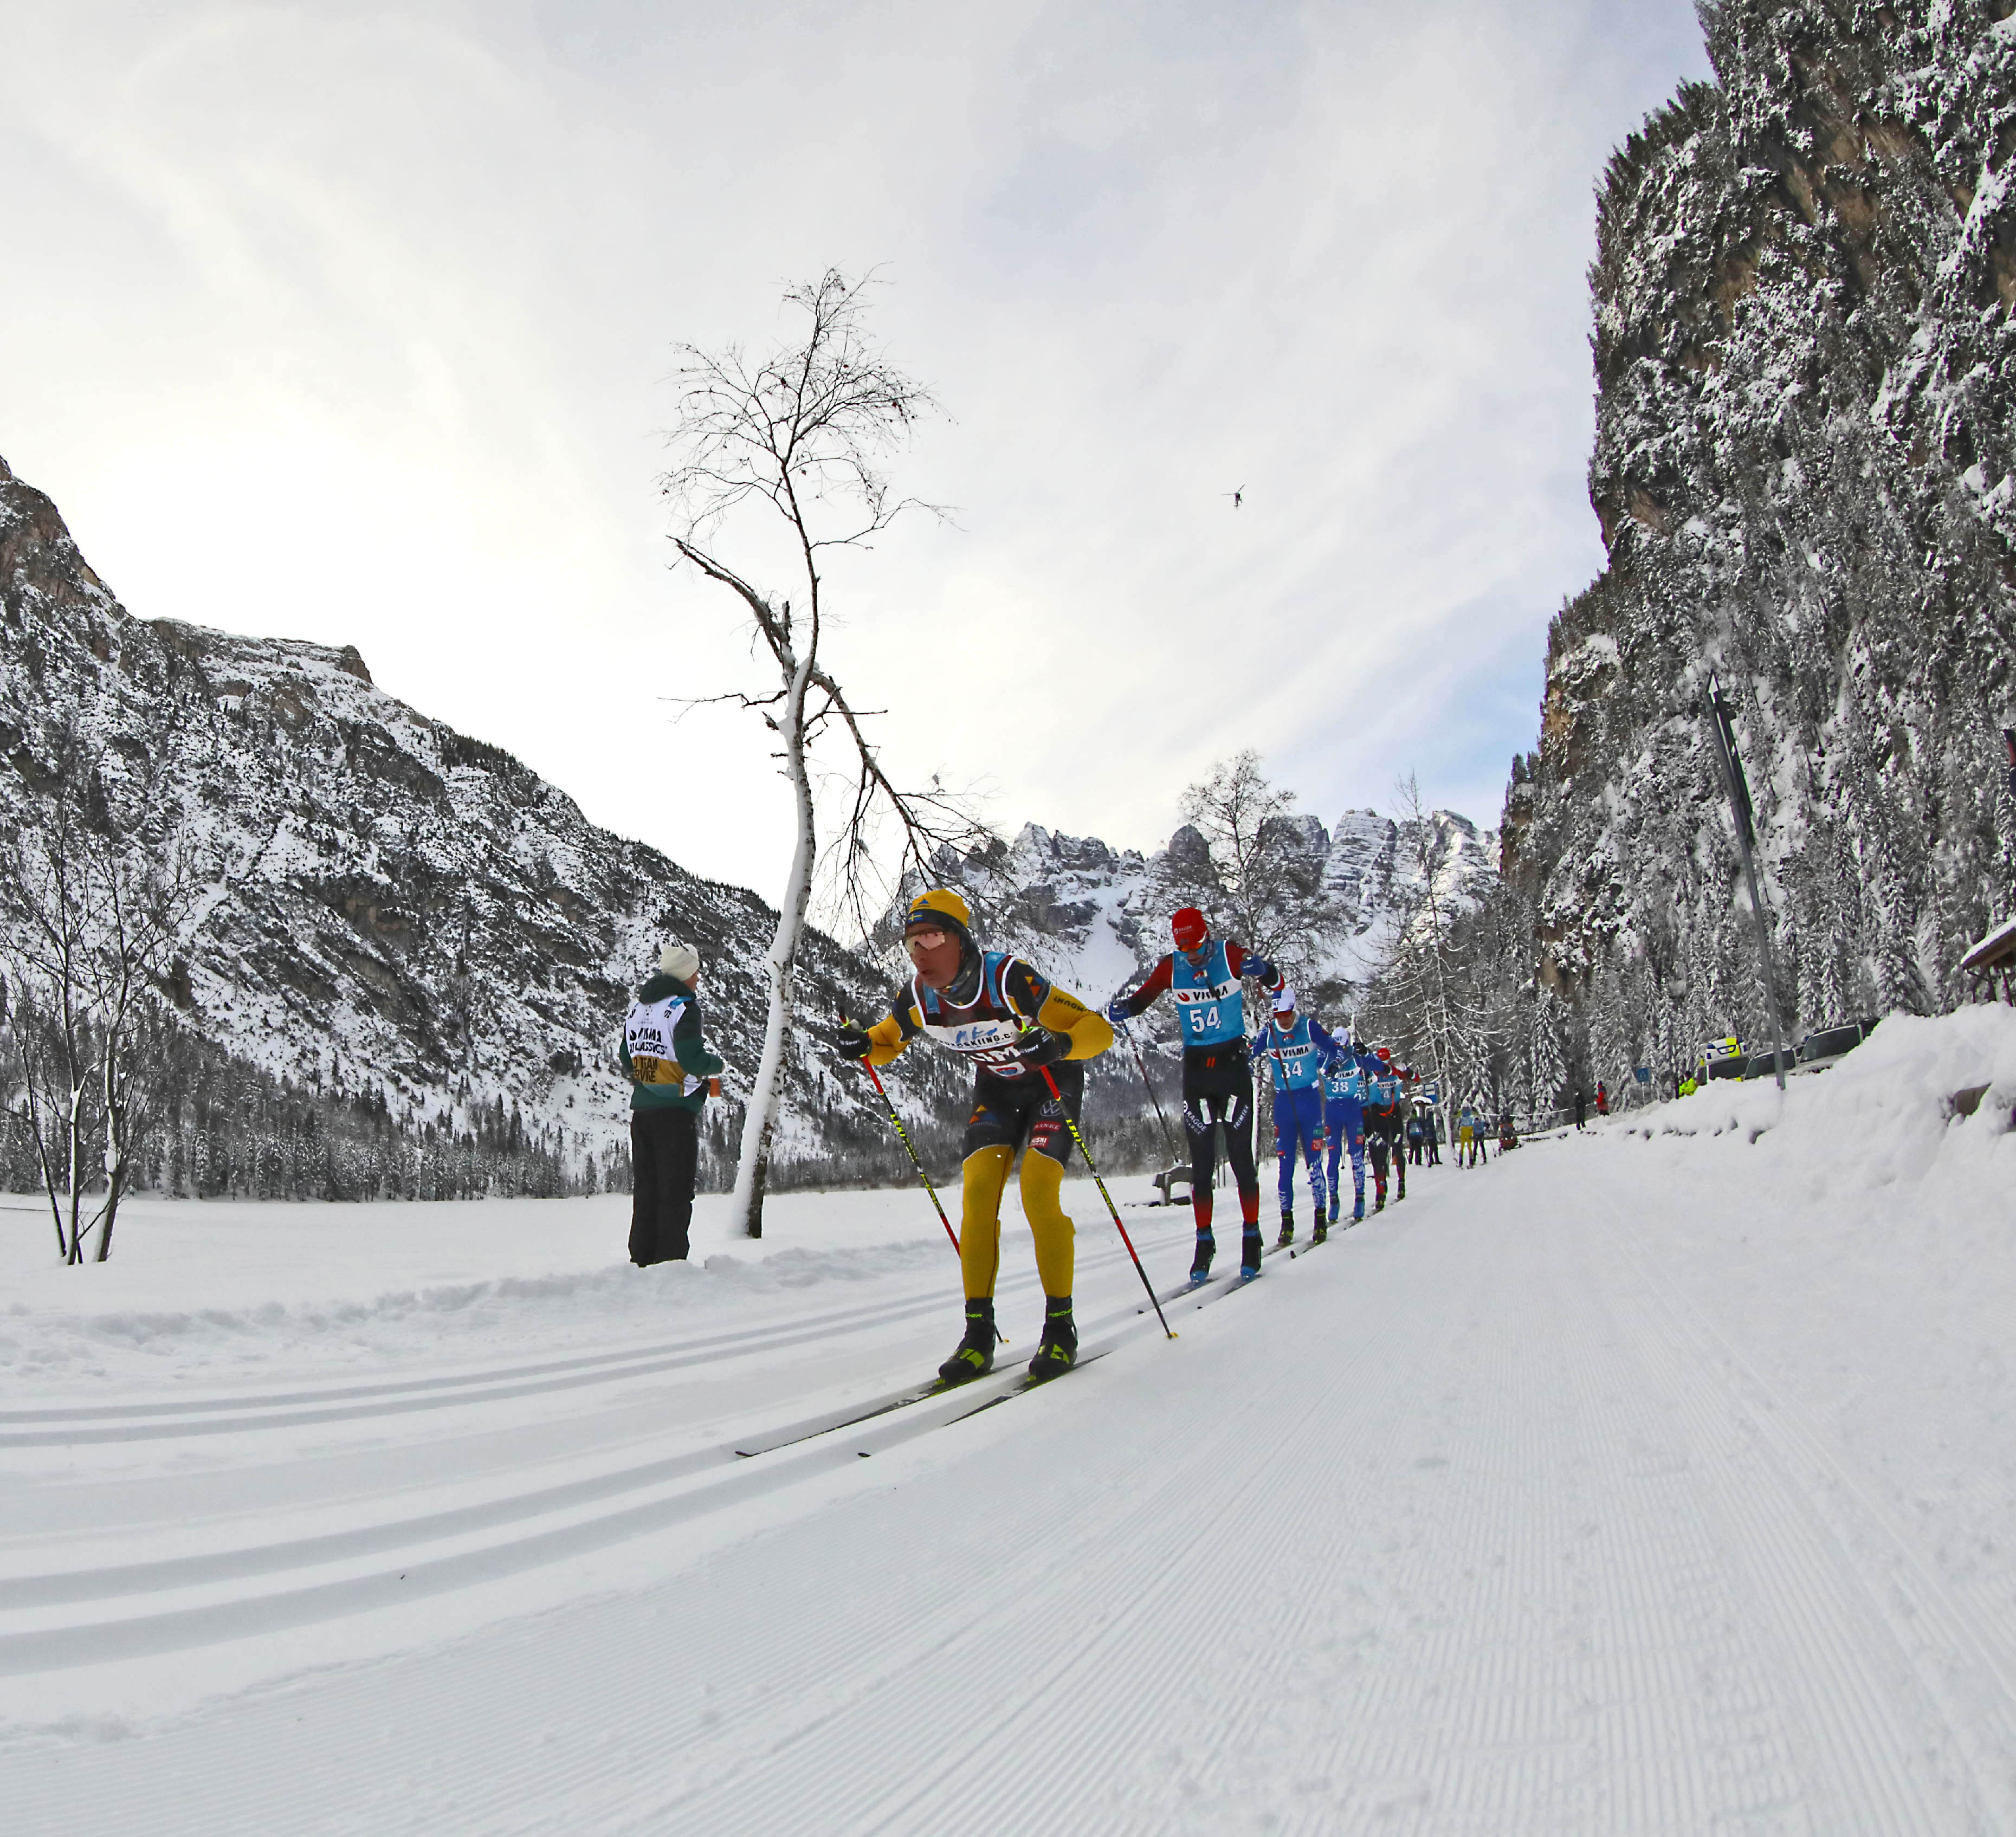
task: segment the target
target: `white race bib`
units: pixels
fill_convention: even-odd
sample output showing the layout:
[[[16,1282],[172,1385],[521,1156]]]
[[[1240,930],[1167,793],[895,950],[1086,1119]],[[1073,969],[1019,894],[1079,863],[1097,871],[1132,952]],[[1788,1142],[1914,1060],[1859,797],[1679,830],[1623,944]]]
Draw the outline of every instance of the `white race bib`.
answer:
[[[642,1084],[671,1086],[682,1092],[687,1075],[678,1062],[673,1041],[674,1032],[688,1004],[686,997],[677,996],[654,1003],[637,1002],[630,1010],[625,1022],[625,1042],[635,1081]]]

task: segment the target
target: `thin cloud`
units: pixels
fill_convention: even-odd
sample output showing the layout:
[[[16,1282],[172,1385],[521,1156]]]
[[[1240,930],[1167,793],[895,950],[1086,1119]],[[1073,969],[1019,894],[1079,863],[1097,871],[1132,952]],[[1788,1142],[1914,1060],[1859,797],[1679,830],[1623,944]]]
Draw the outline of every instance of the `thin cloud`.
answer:
[[[999,815],[1147,845],[1166,834],[1179,786],[1241,744],[1260,747],[1320,814],[1387,798],[1396,771],[1420,765],[1426,793],[1490,823],[1510,753],[1531,741],[1546,618],[1601,562],[1582,484],[1589,435],[1586,284],[1595,178],[1610,147],[1704,60],[1687,0],[1497,6],[833,5],[772,11],[635,4],[283,9],[135,3],[41,9],[10,28],[0,143],[20,207],[0,337],[37,359],[0,375],[0,454],[52,493],[133,612],[357,644],[394,693],[524,755],[607,823],[661,845],[699,871],[772,888],[785,805],[754,723],[707,715],[671,726],[666,698],[725,686],[747,666],[733,606],[668,569],[653,481],[673,343],[769,335],[780,283],[833,262],[887,265],[877,324],[956,416],[920,441],[904,482],[960,509],[957,528],[899,529],[863,563],[836,568],[837,657],[909,774],[994,783]]]

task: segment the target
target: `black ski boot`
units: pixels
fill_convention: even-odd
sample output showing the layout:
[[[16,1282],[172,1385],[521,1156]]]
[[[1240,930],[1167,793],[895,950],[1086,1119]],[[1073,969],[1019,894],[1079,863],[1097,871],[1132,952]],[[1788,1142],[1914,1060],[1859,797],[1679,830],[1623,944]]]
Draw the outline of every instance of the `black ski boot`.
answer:
[[[1073,1316],[1071,1297],[1046,1297],[1046,1313],[1039,1346],[1028,1367],[1032,1381],[1046,1381],[1069,1371],[1076,1363],[1078,1341]]]
[[[1287,1248],[1294,1241],[1295,1227],[1292,1210],[1283,1210],[1281,1215],[1280,1230],[1275,1246],[1276,1249]]]
[[[1215,1252],[1215,1239],[1211,1230],[1208,1227],[1197,1230],[1193,1259],[1189,1277],[1193,1283],[1201,1282],[1208,1277]]]
[[[1251,1277],[1259,1273],[1264,1253],[1263,1240],[1258,1226],[1247,1226],[1242,1236],[1241,1277]]]
[[[1319,1216],[1312,1231],[1312,1244],[1320,1244],[1327,1241],[1327,1226],[1323,1218]]]
[[[992,1368],[994,1348],[997,1338],[992,1298],[979,1298],[966,1301],[966,1333],[952,1356],[938,1367],[940,1380],[948,1384],[961,1383],[984,1375]]]

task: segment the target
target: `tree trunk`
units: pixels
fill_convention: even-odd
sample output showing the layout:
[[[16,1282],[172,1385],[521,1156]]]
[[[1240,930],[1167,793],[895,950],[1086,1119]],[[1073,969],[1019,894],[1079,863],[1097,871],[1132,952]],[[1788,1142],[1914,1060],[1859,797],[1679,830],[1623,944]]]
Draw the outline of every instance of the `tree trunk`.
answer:
[[[84,1180],[82,1168],[84,1147],[81,1112],[85,1086],[74,1081],[74,1074],[66,1118],[66,1158],[68,1216],[68,1235],[66,1261],[73,1266],[81,1262],[82,1208]]]
[[[121,1097],[116,1036],[107,1040],[103,1071],[103,1094],[106,1112],[106,1138],[104,1165],[108,1189],[100,1216],[99,1237],[95,1260],[102,1262],[108,1260],[116,1216],[124,1188],[128,1151],[124,1127],[127,1116]]]
[[[810,655],[796,663],[777,726],[784,747],[785,775],[791,786],[797,815],[797,834],[792,861],[768,959],[769,999],[765,1043],[746,1113],[731,1212],[745,1236],[760,1239],[772,1138],[780,1092],[782,1060],[790,1012],[796,958],[810,898],[815,847],[813,802],[805,752],[804,703],[814,661]]]
[[[23,1092],[22,1111],[16,1113],[29,1129],[45,1194],[49,1204],[59,1258],[67,1260],[67,1242],[55,1169],[51,1161],[43,1122],[46,1111],[38,1097],[39,1064],[28,1057],[30,1049],[23,1044]]]

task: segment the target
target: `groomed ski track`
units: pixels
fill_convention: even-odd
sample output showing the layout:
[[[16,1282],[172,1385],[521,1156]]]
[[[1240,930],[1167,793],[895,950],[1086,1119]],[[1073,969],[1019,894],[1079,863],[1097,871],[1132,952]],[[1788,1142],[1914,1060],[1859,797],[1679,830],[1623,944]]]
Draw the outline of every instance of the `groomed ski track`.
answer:
[[[1686,1271],[1647,1246],[1647,1219],[1700,1198],[1636,1182],[1625,1148],[1542,1142],[1478,1170],[1420,1169],[1407,1198],[1247,1284],[1172,1301],[1166,1342],[1089,1188],[1074,1187],[1088,1368],[998,1407],[976,1409],[1006,1378],[743,1459],[735,1440],[869,1402],[941,1354],[957,1326],[947,1271],[888,1278],[844,1308],[826,1291],[758,1328],[361,1384],[41,1410],[17,1392],[0,1424],[0,1460],[37,1463],[0,1523],[0,1665],[15,1732],[0,1749],[0,1799],[9,1832],[700,1833],[1391,1832],[1451,1834],[2016,1832],[2016,1601],[2005,1564],[1960,1583],[1945,1551],[1697,1300]],[[160,1722],[94,1720],[82,1706],[188,1667],[269,1678]],[[1164,1293],[1188,1264],[1185,1219],[1129,1219]],[[1020,1371],[1040,1303],[1026,1270],[1004,1285],[1003,1374]]]

